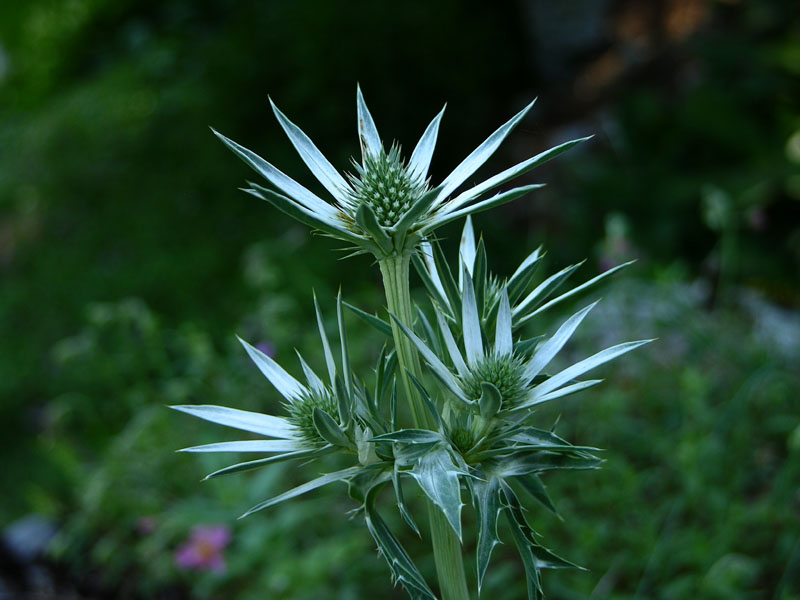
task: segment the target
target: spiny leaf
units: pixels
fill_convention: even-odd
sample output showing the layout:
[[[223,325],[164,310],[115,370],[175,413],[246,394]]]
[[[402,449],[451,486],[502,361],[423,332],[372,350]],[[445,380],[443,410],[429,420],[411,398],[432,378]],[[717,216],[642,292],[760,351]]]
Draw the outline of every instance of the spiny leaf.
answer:
[[[286,439],[296,439],[297,437],[294,427],[285,419],[269,415],[214,405],[175,405],[168,407],[211,422],[238,429],[255,433],[270,437]]]
[[[571,337],[577,328],[588,313],[598,303],[596,302],[577,312],[564,322],[554,335],[540,346],[526,366],[524,376],[526,383],[532,381],[534,377],[540,373],[551,361]]]
[[[461,193],[451,201],[454,208],[462,206],[482,194],[529,171],[555,157],[576,145],[591,138],[593,136],[582,138],[566,142],[542,152],[535,156],[509,168],[477,185]]]
[[[579,294],[587,290],[611,275],[635,262],[635,259],[612,268],[604,272],[588,281],[557,297],[544,304],[524,318],[520,320],[519,325],[521,325],[535,316],[569,298]]]
[[[439,329],[445,342],[445,346],[459,376],[463,378],[468,376],[469,371],[453,336],[449,326],[444,317],[439,311],[435,311],[438,323]]]
[[[237,336],[237,338],[246,350],[250,357],[265,377],[269,380],[282,396],[291,402],[301,397],[304,391],[304,387],[271,358],[263,352],[256,348]]]
[[[413,600],[437,600],[408,554],[379,515],[375,506],[375,502],[380,486],[375,486],[367,492],[364,508],[366,524],[381,553],[387,562],[392,572],[394,579],[404,586]]]
[[[472,275],[475,288],[476,303],[479,309],[479,313],[483,313],[486,291],[488,284],[488,271],[487,256],[484,242],[482,236],[478,242],[475,258],[475,262]]]
[[[421,396],[439,431],[442,432],[442,422],[441,417],[434,403],[426,389],[418,379],[409,371],[407,371],[408,377],[419,391]]]
[[[515,326],[519,326],[519,321],[522,319],[537,306],[546,299],[577,269],[585,262],[585,260],[569,266],[546,279],[541,283],[532,291],[513,309],[512,314],[515,318]]]
[[[392,240],[383,228],[379,223],[373,209],[368,205],[363,203],[358,206],[355,217],[357,222],[361,228],[369,234],[375,242],[379,246],[383,253],[388,254],[392,252]]]
[[[331,388],[335,387],[336,373],[336,366],[327,336],[325,332],[322,316],[317,298],[314,291],[313,298],[318,328],[329,375]]]
[[[382,146],[378,132],[373,119],[368,109],[364,100],[360,85],[357,85],[357,109],[358,131],[362,152],[362,156],[366,158],[367,154],[375,156],[381,152]]]
[[[473,275],[474,266],[476,255],[476,248],[475,237],[471,217],[468,216],[465,220],[459,247],[459,264],[461,265],[459,269],[459,275],[463,271],[462,267],[466,268],[467,273],[471,276]],[[463,287],[463,279],[462,284]]]
[[[401,330],[412,342],[419,352],[428,363],[432,371],[453,394],[464,403],[470,403],[459,386],[458,382],[449,370],[433,352],[412,332],[398,319],[394,315],[390,315]]]
[[[426,129],[414,150],[409,161],[408,170],[411,175],[420,179],[424,179],[427,175],[437,139],[440,122],[446,107],[443,107]]]
[[[541,245],[525,259],[520,265],[510,279],[506,287],[508,293],[510,304],[514,305],[522,295],[532,279],[535,272],[538,267],[543,256]]]
[[[346,302],[342,304],[355,314],[361,319],[379,332],[390,338],[393,336],[391,326],[389,323],[377,316],[366,312]]]
[[[532,191],[542,188],[546,184],[534,184],[523,186],[497,194],[488,199],[473,204],[452,212],[442,212],[431,221],[432,227],[428,227],[427,229],[437,228],[460,218],[466,216],[487,210],[505,204],[525,195]]]
[[[319,449],[314,449],[288,453],[250,461],[243,462],[226,467],[213,472],[203,479],[207,480],[221,476],[260,468],[270,464],[295,460],[302,460],[320,457],[335,451],[332,446],[326,446]]]
[[[312,389],[318,393],[325,393],[325,387],[322,381],[310,367],[299,352],[296,350],[297,355],[299,359],[309,385]]]
[[[264,509],[284,501],[298,496],[331,483],[345,480],[359,473],[363,469],[359,466],[347,468],[336,472],[323,475],[257,505],[250,509],[239,518],[243,518]]]
[[[412,256],[412,262],[416,270],[423,282],[428,294],[437,306],[450,313],[450,305],[441,283],[438,279],[438,274],[432,273],[431,268],[435,269],[432,257],[425,254],[425,245],[430,252],[430,245],[426,242],[421,245],[420,252]]]
[[[458,320],[461,316],[461,297],[457,283],[453,276],[447,261],[441,248],[438,242],[432,240],[431,247],[435,268],[448,300],[449,305],[453,311],[452,316]]]
[[[429,210],[437,196],[440,188],[434,188],[426,192],[416,200],[413,204],[401,217],[398,221],[391,229],[394,232],[402,232],[406,231],[424,215]]]
[[[473,174],[494,152],[508,135],[534,104],[534,100],[486,139],[483,143],[465,158],[445,179],[442,184],[442,189],[439,195],[439,201],[443,200]]]
[[[342,308],[341,289],[337,296],[337,316],[340,340],[342,363],[342,369],[346,393],[345,397],[338,397],[339,412],[341,423],[346,427],[350,427],[351,407],[354,395],[353,391],[352,374],[349,355],[349,347],[344,320]]]
[[[512,477],[553,470],[571,469],[575,470],[596,469],[604,462],[596,457],[575,457],[536,450],[532,452],[524,452],[520,451],[510,456],[498,460],[498,465],[493,469],[500,477]]]
[[[381,441],[390,441],[411,444],[429,444],[444,441],[440,433],[428,430],[414,429],[403,429],[373,437],[370,441],[376,442]]]
[[[454,463],[447,449],[443,446],[437,446],[418,459],[417,463],[410,472],[428,498],[441,510],[460,540],[461,534],[460,512],[463,505],[460,496],[460,486],[458,477],[461,472]]]
[[[479,478],[471,481],[475,507],[478,513],[479,532],[477,546],[477,559],[478,593],[480,594],[484,577],[487,569],[493,548],[500,543],[497,531],[497,523],[501,508],[499,498],[499,481],[491,476],[487,481]]]
[[[304,132],[287,118],[270,99],[273,111],[282,127],[302,159],[322,185],[338,200],[345,200],[346,191],[351,189],[348,183],[336,170],[318,149]]]
[[[335,216],[336,210],[329,204],[286,175],[255,153],[237,143],[211,128],[213,133],[244,162],[277,188],[302,205],[321,219],[327,221]]]
[[[302,442],[293,440],[248,440],[240,441],[222,442],[190,447],[179,450],[181,452],[250,452],[268,453],[275,452],[291,452],[305,449]]]
[[[483,349],[482,336],[480,322],[472,281],[465,269],[462,271],[463,277],[463,297],[462,326],[467,363],[473,367],[483,358]]]
[[[597,353],[586,359],[574,364],[551,377],[541,384],[534,388],[524,403],[525,408],[543,402],[546,395],[556,390],[561,386],[584,374],[584,373],[639,347],[654,340],[641,340],[617,345]]]
[[[559,517],[559,514],[546,489],[540,478],[535,474],[528,474],[517,477],[516,479],[529,494],[546,508]]]
[[[522,561],[526,576],[528,600],[541,600],[544,598],[541,581],[541,577],[533,554],[528,541],[517,522],[510,513],[506,512],[506,517],[510,527],[513,539]]]
[[[509,300],[507,294],[506,289],[502,289],[500,303],[496,320],[495,335],[494,354],[497,356],[511,355],[513,351],[513,343],[512,320]]]
[[[392,472],[392,481],[396,496],[399,511],[404,520],[417,535],[421,537],[421,534],[419,529],[411,514],[405,505],[403,493],[399,475],[402,473],[398,470],[396,462]]]

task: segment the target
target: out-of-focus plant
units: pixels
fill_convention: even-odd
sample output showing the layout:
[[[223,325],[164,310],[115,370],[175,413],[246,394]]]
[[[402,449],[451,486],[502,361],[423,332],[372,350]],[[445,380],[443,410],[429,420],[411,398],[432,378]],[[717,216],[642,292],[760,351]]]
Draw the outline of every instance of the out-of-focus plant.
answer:
[[[567,142],[509,168],[457,194],[457,190],[482,166],[531,107],[526,107],[463,160],[439,186],[431,186],[427,177],[442,112],[429,125],[406,164],[395,144],[386,152],[359,88],[357,95],[358,130],[363,160],[354,163],[355,174],[342,177],[303,132],[272,105],[277,118],[307,166],[334,199],[329,204],[249,150],[217,133],[224,143],[279,191],[250,182],[245,191],[270,203],[301,222],[352,245],[356,254],[373,253],[383,276],[389,319],[351,308],[392,341],[378,359],[372,388],[351,367],[341,294],[336,301],[340,362],[335,359],[316,297],[317,324],[328,376],[323,379],[299,356],[305,382],[298,381],[267,354],[243,341],[247,353],[284,399],[287,416],[282,417],[213,405],[178,405],[173,408],[219,424],[260,435],[264,439],[223,442],[187,448],[190,452],[230,452],[268,455],[214,471],[209,478],[292,460],[337,459],[346,465],[254,506],[245,516],[335,482],[345,482],[395,580],[401,582],[413,599],[437,597],[378,511],[376,500],[381,490],[391,483],[400,515],[415,532],[421,532],[403,497],[402,479],[413,479],[427,498],[432,548],[442,597],[446,600],[464,600],[470,597],[463,562],[461,514],[464,490],[478,520],[477,559],[478,594],[498,535],[498,518],[504,513],[526,572],[529,599],[542,597],[541,569],[575,566],[545,548],[527,518],[517,490],[524,490],[552,511],[556,510],[537,474],[557,469],[590,469],[600,464],[592,448],[574,446],[551,431],[532,426],[533,407],[593,386],[601,380],[580,380],[585,373],[647,342],[647,340],[617,344],[552,373],[546,370],[594,305],[587,306],[566,320],[552,335],[515,339],[515,331],[534,321],[538,315],[594,285],[623,266],[615,268],[557,296],[551,297],[580,265],[571,265],[533,287],[534,274],[542,259],[541,249],[531,253],[509,279],[489,274],[483,241],[477,244],[470,220],[465,226],[457,265],[450,266],[431,235],[441,224],[505,203],[541,186],[527,184],[486,198],[486,194],[582,141]],[[412,259],[424,280],[436,315],[436,329],[424,312],[410,302],[409,272]]]

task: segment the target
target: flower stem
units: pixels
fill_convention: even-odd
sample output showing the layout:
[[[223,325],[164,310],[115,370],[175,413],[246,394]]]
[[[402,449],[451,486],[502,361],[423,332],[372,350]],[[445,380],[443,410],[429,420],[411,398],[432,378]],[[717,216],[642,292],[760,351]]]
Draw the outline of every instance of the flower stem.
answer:
[[[435,565],[443,600],[469,600],[460,542],[443,513],[428,501],[428,510]],[[429,413],[418,391],[406,373],[412,373],[417,379],[422,380],[422,374],[419,356],[411,341],[404,335],[397,324],[392,320],[392,331],[399,365],[402,388],[409,401],[414,426],[429,429],[435,429],[434,417]],[[384,284],[388,310],[411,330],[413,322],[413,316],[409,285],[409,271],[410,255],[386,257],[379,262]]]

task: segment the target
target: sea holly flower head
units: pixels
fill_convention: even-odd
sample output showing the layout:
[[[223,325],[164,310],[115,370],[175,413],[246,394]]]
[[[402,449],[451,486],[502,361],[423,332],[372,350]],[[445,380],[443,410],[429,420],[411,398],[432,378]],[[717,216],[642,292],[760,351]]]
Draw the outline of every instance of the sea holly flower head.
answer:
[[[303,160],[332,198],[332,203],[324,200],[256,154],[219,133],[213,131],[228,147],[267,181],[268,187],[251,182],[243,191],[269,202],[287,214],[326,234],[353,244],[356,253],[370,252],[380,259],[414,252],[422,241],[439,227],[456,219],[506,203],[542,186],[538,184],[521,186],[486,197],[492,191],[588,138],[569,141],[536,155],[460,192],[459,188],[483,165],[532,107],[532,102],[498,129],[470,154],[438,185],[432,186],[427,178],[444,108],[429,124],[407,161],[402,160],[399,145],[392,145],[387,153],[359,87],[357,93],[357,116],[362,161],[354,161],[355,173],[344,176],[329,162],[306,134],[286,117],[270,100],[274,114]]]
[[[393,228],[415,203],[420,200],[428,190],[428,184],[417,174],[407,169],[400,156],[400,147],[394,144],[388,154],[381,148],[378,152],[365,154],[363,166],[354,160],[353,163],[358,175],[348,175],[353,190],[349,193],[353,207],[364,205],[374,212],[380,226],[387,230]]]
[[[296,402],[285,404],[289,415],[286,420],[293,425],[299,436],[309,447],[324,447],[329,443],[320,434],[314,421],[316,411],[322,411],[328,415],[337,415],[337,402],[333,394],[323,388],[305,391]]]
[[[460,384],[467,398],[478,402],[484,393],[483,384],[490,384],[498,391],[502,407],[509,408],[515,406],[525,395],[525,380],[524,376],[525,364],[523,360],[513,354],[498,355],[491,354],[481,357],[460,379]]]
[[[644,340],[619,344],[578,362],[555,374],[546,374],[545,370],[565,345],[596,303],[590,304],[570,317],[550,336],[514,340],[514,331],[542,311],[578,294],[614,272],[609,271],[550,300],[545,301],[576,267],[574,266],[548,278],[528,294],[524,292],[531,282],[532,269],[542,255],[539,250],[527,258],[511,279],[502,283],[488,272],[485,250],[481,241],[476,245],[471,221],[467,219],[461,239],[459,257],[460,276],[457,283],[445,261],[416,260],[436,310],[438,333],[428,330],[427,342],[399,320],[394,319],[402,332],[410,339],[445,390],[445,402],[451,404],[450,423],[454,444],[463,452],[468,449],[467,462],[480,461],[481,453],[471,445],[480,443],[482,450],[497,450],[496,443],[506,444],[509,431],[513,431],[527,420],[535,406],[588,388],[602,382],[597,379],[577,379],[589,371],[650,341]],[[512,308],[510,295],[521,300]],[[444,342],[438,349],[438,339]],[[492,292],[489,284],[495,282]]]
[[[338,371],[324,327],[319,305],[314,298],[321,343],[325,356],[329,383],[325,383],[298,353],[306,382],[302,384],[263,351],[240,339],[251,359],[280,394],[288,416],[283,417],[212,405],[178,405],[171,408],[215,423],[261,435],[270,439],[223,442],[185,448],[185,452],[223,452],[273,454],[269,457],[230,466],[210,474],[209,478],[289,460],[314,458],[337,451],[358,455],[363,446],[364,430],[368,428],[363,419],[355,419],[359,406],[367,402],[366,391],[356,383],[350,371],[349,354],[342,316],[341,297],[337,302],[342,360],[342,373]]]

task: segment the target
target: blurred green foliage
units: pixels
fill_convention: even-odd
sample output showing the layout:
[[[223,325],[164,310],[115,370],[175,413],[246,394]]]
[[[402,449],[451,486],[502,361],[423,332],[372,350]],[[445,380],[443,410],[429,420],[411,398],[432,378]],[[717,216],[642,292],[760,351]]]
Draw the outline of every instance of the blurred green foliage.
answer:
[[[639,279],[606,294],[605,311],[570,351],[583,356],[599,342],[658,336],[659,344],[608,373],[609,383],[590,398],[563,404],[559,432],[574,442],[608,448],[606,468],[574,483],[548,478],[566,521],[532,515],[545,537],[593,571],[550,573],[545,584],[554,598],[800,598],[799,452],[800,154],[800,10],[791,0],[740,2],[667,1],[650,3],[569,1],[565,19],[552,19],[548,2],[365,2],[186,0],[33,0],[0,4],[0,430],[4,439],[0,525],[32,511],[53,516],[62,526],[53,554],[87,590],[124,589],[128,598],[192,593],[192,597],[387,598],[388,577],[364,529],[344,516],[352,506],[340,489],[236,523],[233,517],[295,479],[281,469],[197,484],[216,462],[173,454],[174,448],[215,440],[218,432],[163,410],[168,403],[219,403],[257,410],[280,410],[271,391],[235,346],[234,334],[272,344],[284,359],[294,346],[313,356],[310,290],[330,299],[341,282],[349,302],[379,310],[378,276],[367,258],[339,262],[335,247],[235,190],[250,174],[205,129],[211,124],[314,187],[266,108],[268,92],[342,168],[357,150],[351,103],[359,80],[382,132],[410,146],[444,101],[449,102],[432,177],[448,172],[501,118],[538,93],[539,106],[496,166],[577,134],[598,133],[595,145],[535,175],[551,185],[534,198],[478,220],[500,273],[544,241],[554,266],[589,255],[597,267],[639,256]],[[225,576],[188,576],[174,568],[171,555],[195,523],[228,523],[234,532]],[[500,549],[486,585],[497,600],[519,598],[521,568]],[[368,365],[378,341],[353,321],[354,361]],[[452,246],[460,224],[442,236]],[[542,411],[543,427],[558,416]]]

